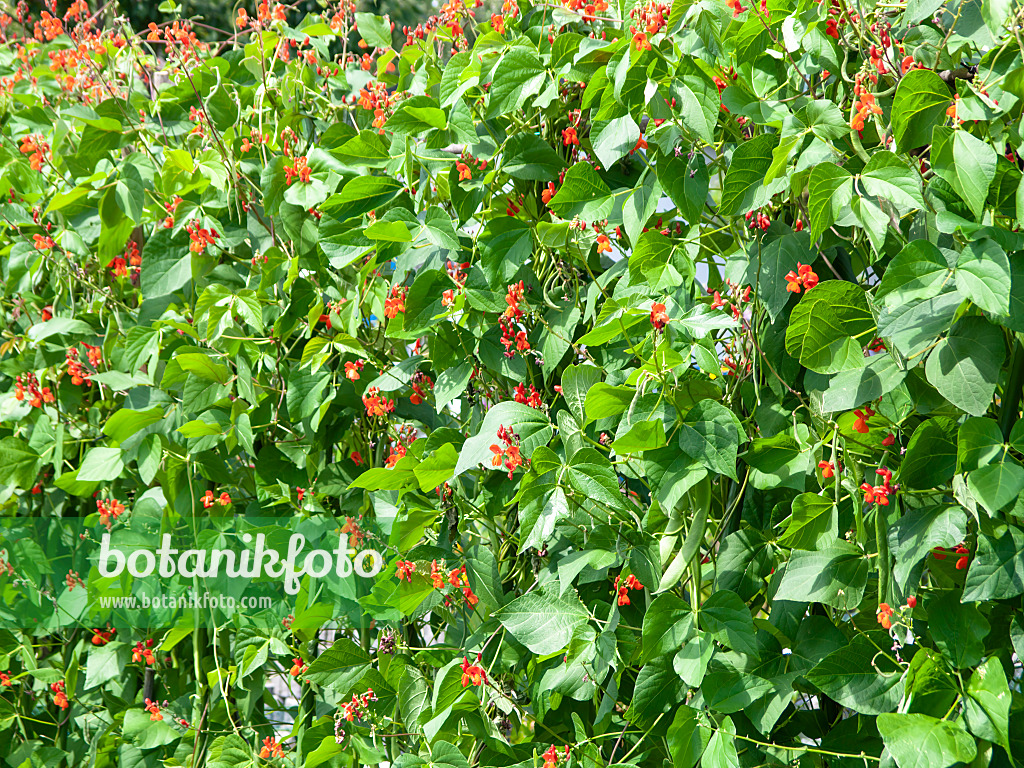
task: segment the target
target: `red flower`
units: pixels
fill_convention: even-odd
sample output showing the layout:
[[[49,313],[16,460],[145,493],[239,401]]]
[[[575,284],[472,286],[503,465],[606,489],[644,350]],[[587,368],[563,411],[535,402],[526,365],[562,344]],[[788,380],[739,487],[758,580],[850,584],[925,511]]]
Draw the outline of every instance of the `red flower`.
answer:
[[[467,658],[465,656],[462,665],[462,686],[466,687],[471,684],[475,686],[479,686],[487,682],[486,673],[484,669],[477,664],[470,665]]]
[[[652,47],[646,35],[642,32],[636,32],[633,37],[633,43],[637,51],[652,50]]]
[[[597,250],[598,254],[605,252],[612,252],[612,247],[610,243],[610,239],[606,235],[602,234],[597,237]]]
[[[575,127],[568,127],[562,131],[563,143],[564,146],[579,145],[579,141]]]
[[[385,300],[384,314],[387,319],[394,319],[400,313],[404,313],[406,309],[405,302],[407,291],[400,286],[393,286],[390,297]]]
[[[390,469],[394,468],[398,461],[406,455],[407,449],[404,445],[398,444],[397,446],[393,447],[386,461],[386,467]]]
[[[798,262],[798,268],[797,272],[790,271],[785,278],[787,282],[787,291],[797,293],[801,293],[801,285],[805,290],[809,290],[817,285],[819,281],[818,276],[813,271],[810,265],[803,265]]]
[[[877,622],[882,625],[883,628],[888,629],[891,627],[891,617],[893,614],[893,609],[887,604],[883,602],[879,606],[877,613]]]
[[[400,581],[403,580],[410,582],[412,581],[411,576],[416,570],[415,564],[410,561],[399,561],[397,567],[396,574]]]
[[[968,559],[969,551],[965,545],[961,544],[956,548],[955,553],[962,556],[957,561],[955,567],[959,570],[965,570],[968,566]]]
[[[711,309],[716,309],[725,306],[725,302],[722,298],[719,291],[715,291],[713,294],[713,301],[711,305]]]
[[[887,447],[891,446],[895,443],[895,439],[894,434],[890,432],[882,441],[882,445]]]
[[[670,319],[666,312],[666,306],[661,303],[653,303],[651,308],[650,317],[651,322],[656,330],[661,330],[666,326]]]
[[[358,451],[354,451],[350,454],[350,458],[357,466],[361,466],[363,462],[363,459],[361,455]]]
[[[855,416],[857,417],[853,426],[853,430],[858,433],[865,434],[869,432],[869,427],[866,420],[876,414],[870,407],[866,407],[864,410],[858,409],[854,411]]]
[[[294,159],[292,166],[285,165],[284,169],[286,176],[286,182],[289,187],[292,182],[293,178],[298,177],[301,182],[306,183],[311,183],[311,170],[307,164],[307,158],[303,156]]]
[[[358,380],[360,377],[360,372],[366,363],[362,359],[354,362],[350,361],[345,363],[345,375],[348,380]]]
[[[542,191],[542,201],[545,205],[549,204],[552,198],[557,194],[557,190],[553,182],[549,182],[547,187]]]
[[[302,503],[305,493],[305,489],[300,487],[296,487],[297,498],[297,502]]]
[[[907,606],[911,608],[916,607],[917,603],[917,599],[914,595],[907,598]]]
[[[37,234],[33,236],[36,250],[47,250],[55,248],[55,243],[53,239],[47,236]]]
[[[50,304],[42,308],[41,315],[41,320],[44,322],[52,319],[53,315],[53,308]]]
[[[459,173],[459,181],[467,180],[472,178],[472,174],[471,170],[468,165],[460,161],[456,162],[456,168]]]
[[[821,469],[823,478],[830,478],[834,477],[835,469],[833,463],[823,460],[818,463],[818,468]]]
[[[284,756],[283,750],[280,744],[274,738],[268,737],[263,740],[263,745],[260,752],[260,759],[270,759],[282,757]]]

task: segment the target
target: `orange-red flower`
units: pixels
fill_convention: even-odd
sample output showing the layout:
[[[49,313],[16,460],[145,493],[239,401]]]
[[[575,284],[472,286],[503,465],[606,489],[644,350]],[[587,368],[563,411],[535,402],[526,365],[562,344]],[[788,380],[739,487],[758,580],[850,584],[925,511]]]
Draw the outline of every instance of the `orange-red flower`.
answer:
[[[603,234],[597,236],[597,250],[598,254],[605,252],[611,252],[612,248],[609,237]]]
[[[283,749],[279,743],[274,738],[268,737],[262,741],[263,745],[260,752],[260,759],[271,759],[283,757],[284,755]]]
[[[412,579],[411,576],[416,570],[415,564],[410,561],[400,561],[397,566],[396,574],[399,580],[404,580],[411,583]]]
[[[311,169],[307,166],[307,157],[304,156],[295,158],[292,166],[285,165],[284,169],[286,176],[286,182],[289,186],[292,182],[293,178],[298,177],[301,182],[306,183],[311,183]]]
[[[797,272],[790,271],[785,278],[787,282],[787,291],[791,292],[800,293],[802,287],[808,291],[818,284],[819,280],[818,276],[813,271],[810,265],[803,265],[798,262],[798,268]]]
[[[345,377],[350,380],[354,381],[360,379],[360,372],[363,368],[366,362],[362,360],[358,360],[356,361],[349,361],[345,363]]]
[[[651,322],[655,329],[661,330],[666,326],[670,319],[666,311],[666,306],[661,303],[653,303],[651,308],[650,317]]]
[[[634,46],[637,51],[652,50],[652,46],[647,37],[647,35],[642,32],[636,32],[633,37],[632,41]]]
[[[869,426],[866,421],[871,417],[875,415],[875,411],[871,407],[866,407],[862,410],[857,408],[854,412],[856,418],[853,426],[853,430],[858,433],[865,434],[869,432]]]
[[[466,687],[471,684],[475,686],[484,685],[487,681],[486,672],[482,667],[477,664],[470,664],[465,656],[462,665],[462,686]]]
[[[459,174],[459,181],[468,180],[472,178],[472,173],[470,167],[462,161],[458,161],[456,164],[456,169]]]
[[[818,467],[822,472],[823,478],[834,478],[835,468],[832,462],[822,460],[818,463]]]
[[[877,621],[883,628],[888,629],[891,627],[891,617],[894,611],[888,604],[883,602],[879,606],[877,612]]]
[[[575,127],[570,126],[562,131],[563,143],[564,146],[579,145],[579,141]]]

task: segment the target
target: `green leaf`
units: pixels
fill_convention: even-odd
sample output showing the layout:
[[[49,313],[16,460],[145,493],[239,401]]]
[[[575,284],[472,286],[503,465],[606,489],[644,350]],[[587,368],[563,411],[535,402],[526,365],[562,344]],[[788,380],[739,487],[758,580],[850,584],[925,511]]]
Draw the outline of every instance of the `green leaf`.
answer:
[[[938,248],[927,240],[914,240],[907,244],[892,260],[886,269],[880,284],[875,294],[875,299],[884,299],[887,306],[892,307],[916,300],[933,298],[938,295],[947,284],[951,283],[952,268],[947,259]]]
[[[704,399],[690,409],[680,425],[679,436],[679,446],[681,450],[713,471],[737,480],[736,463],[740,438],[740,432],[736,417],[731,410],[714,400]]]
[[[763,188],[763,181],[772,161],[772,153],[778,140],[778,135],[765,133],[758,136],[740,145],[733,154],[723,185],[720,214],[730,216],[746,213],[759,205],[759,194]]]
[[[853,177],[848,171],[832,163],[819,163],[813,170],[809,179],[809,192],[808,207],[811,239],[816,240],[837,220],[853,199]]]
[[[796,271],[798,263],[809,264],[815,260],[808,233],[793,233],[789,232],[766,242],[762,241],[760,246],[752,246],[750,256],[752,270],[756,269],[756,280],[757,294],[774,322],[788,302],[792,294],[787,289],[787,283],[783,276],[790,271]]]
[[[329,197],[322,205],[320,209],[324,217],[329,217],[340,222],[365,214],[387,203],[397,195],[403,187],[402,183],[395,178],[384,176],[358,176],[347,183],[340,192]]]
[[[356,12],[355,19],[359,34],[371,47],[388,48],[392,46],[391,26],[384,18],[368,13]]]
[[[472,361],[466,360],[455,367],[445,369],[438,377],[433,390],[435,400],[436,412],[440,413],[445,406],[463,393],[473,373],[474,365]]]
[[[228,383],[232,377],[226,365],[216,362],[207,354],[200,352],[186,352],[175,355],[174,360],[180,365],[182,369],[204,379],[222,384]]]
[[[819,602],[840,610],[850,610],[859,604],[866,588],[868,572],[868,562],[861,551],[852,545],[839,541],[828,548],[817,551],[794,551],[786,567],[774,599],[804,602]]]
[[[996,517],[999,511],[1016,499],[1024,489],[1024,467],[1012,459],[987,465],[969,473],[967,481],[968,488],[981,505],[986,509],[991,516]]]
[[[158,228],[155,234],[148,238],[143,246],[142,255],[141,289],[144,297],[151,298],[172,294],[185,286],[192,279],[192,255],[182,237],[171,235],[171,230]]]
[[[984,238],[967,243],[960,255],[956,267],[957,289],[963,297],[970,300],[982,309],[993,314],[1005,316],[1010,313],[1010,298],[1011,282],[1010,263],[1004,250],[992,239]]]
[[[936,647],[955,668],[962,669],[972,667],[980,661],[984,652],[984,639],[990,631],[990,625],[975,605],[968,603],[961,603],[957,596],[947,591],[928,601],[926,605],[929,618],[929,625]]]
[[[620,117],[616,117],[608,122],[595,125],[595,130],[592,134],[592,143],[594,152],[603,167],[607,169],[632,150],[636,145],[641,135],[639,126],[628,113]]]
[[[863,368],[842,372],[836,375],[830,380],[828,388],[822,395],[821,408],[823,412],[849,411],[857,408],[866,403],[878,400],[901,385],[909,372],[900,370],[891,354],[887,352],[871,356]]]
[[[124,468],[122,452],[119,448],[93,447],[86,455],[78,471],[78,480],[82,482],[89,482],[93,481],[104,482],[113,481],[119,477]]]
[[[980,219],[988,197],[988,192],[996,173],[997,155],[991,144],[975,137],[967,131],[940,127],[935,129],[931,156],[932,166],[937,174],[946,181],[969,206],[976,219]],[[920,72],[927,70],[914,70]]]
[[[589,163],[582,162],[574,165],[567,171],[561,187],[549,203],[551,210],[563,219],[571,219],[577,216],[588,221],[596,221],[607,217],[612,208],[613,202],[610,190],[601,177]]]
[[[896,708],[903,696],[904,686],[902,668],[886,653],[879,654],[879,648],[885,649],[892,643],[888,636],[877,632],[873,635],[856,635],[849,645],[831,653],[806,674],[807,680],[822,692],[842,705],[864,715],[878,715]]]
[[[567,166],[561,156],[551,148],[550,144],[539,136],[527,133],[514,133],[506,142],[501,161],[501,169],[513,177],[535,181],[556,181],[560,172]]]
[[[666,445],[666,439],[663,420],[659,419],[634,422],[624,436],[613,441],[610,447],[620,456],[656,449]]]
[[[583,423],[585,416],[585,403],[589,392],[592,387],[601,381],[601,369],[593,365],[573,365],[566,368],[562,374],[561,382],[562,394],[571,412],[579,422]]]
[[[959,723],[940,719],[922,714],[886,714],[879,714],[876,723],[884,742],[899,768],[947,768],[957,763],[970,763],[976,755],[976,744]]]
[[[498,610],[494,615],[515,639],[534,653],[541,655],[551,654],[561,650],[568,645],[577,629],[586,625],[589,619],[588,611],[574,592],[559,597],[550,591],[526,593]]]
[[[980,533],[978,537],[978,551],[971,559],[962,598],[963,602],[1008,599],[1024,593],[1024,531],[1013,525],[1009,525],[996,536]]]
[[[586,424],[601,419],[616,416],[626,411],[636,395],[636,389],[629,386],[613,386],[603,382],[597,382],[587,391],[585,403]]]
[[[958,471],[971,471],[990,463],[1003,455],[1004,449],[1003,435],[996,421],[992,419],[972,417],[965,420],[960,426],[957,439],[958,445]]]
[[[780,539],[779,543],[790,548],[812,550],[837,539],[838,533],[838,512],[833,500],[813,493],[805,493],[796,497],[792,503],[792,511],[786,531]]]
[[[820,373],[837,373],[844,370],[864,367],[863,346],[870,342],[875,325],[863,290],[855,284],[835,279],[822,283],[806,292],[792,312],[786,334],[786,351],[804,366]]]
[[[142,429],[161,420],[164,416],[163,408],[157,406],[143,411],[122,408],[114,412],[104,423],[102,432],[116,442],[122,443]]]
[[[963,507],[938,505],[908,512],[893,525],[888,534],[891,553],[895,560],[893,575],[897,583],[904,587],[908,595],[916,589],[910,582],[915,569],[936,547],[951,548],[965,539],[967,531],[967,517]]]
[[[674,655],[694,634],[693,612],[690,606],[673,593],[669,592],[660,595],[654,599],[644,615],[642,631],[642,647],[641,664],[659,655]]]
[[[8,436],[0,440],[0,485],[12,486],[16,488],[26,489],[35,485],[38,468],[41,458],[37,452],[18,437]]]
[[[701,607],[699,614],[701,626],[719,642],[733,650],[754,655],[758,653],[755,637],[755,630],[750,610],[738,595],[728,590],[719,590],[712,594]]]
[[[548,76],[546,70],[537,53],[526,47],[518,46],[510,49],[497,64],[493,71],[488,99],[487,118],[491,119],[518,109],[532,96],[540,92]]]
[[[122,735],[125,740],[139,748],[148,750],[170,744],[179,739],[182,734],[175,730],[165,721],[152,721],[149,713],[141,707],[128,709],[125,714],[122,730]]]
[[[339,638],[325,651],[318,656],[304,673],[304,678],[314,683],[335,689],[344,697],[362,677],[371,665],[371,659],[367,652],[347,638]]]
[[[426,492],[433,491],[439,486],[451,478],[458,460],[458,453],[452,444],[446,443],[429,457],[416,466],[413,470],[421,491]]]
[[[953,420],[945,417],[936,417],[924,421],[918,426],[907,445],[907,450],[898,474],[899,482],[911,489],[925,489],[938,487],[951,480],[956,470],[957,447],[955,437],[957,425]]]
[[[672,724],[668,727],[667,740],[672,759],[672,763],[675,768],[695,768],[704,753],[712,734],[711,730],[700,726],[698,722],[698,712],[684,704],[677,709]]]
[[[642,727],[651,727],[660,715],[668,711],[679,702],[681,690],[681,682],[672,665],[672,658],[666,655],[657,657],[642,666],[637,677],[629,708],[624,715],[625,719]]]
[[[967,728],[978,737],[1002,745],[1009,753],[1009,720],[1011,697],[1006,677],[999,659],[994,656],[973,671],[967,690],[967,696],[965,700],[965,716]]]
[[[866,193],[889,201],[902,211],[907,211],[925,206],[921,190],[921,178],[919,173],[911,169],[905,162],[891,152],[881,151],[873,154],[861,173],[861,182]]]
[[[933,127],[945,121],[945,112],[953,101],[952,95],[943,81],[934,71],[926,69],[911,69],[899,82],[892,106],[891,119],[897,150],[904,152],[931,143]]]
[[[939,342],[929,356],[925,368],[927,380],[952,404],[974,416],[983,416],[991,405],[1005,353],[1003,334],[982,317],[964,317],[954,325],[947,337]]]

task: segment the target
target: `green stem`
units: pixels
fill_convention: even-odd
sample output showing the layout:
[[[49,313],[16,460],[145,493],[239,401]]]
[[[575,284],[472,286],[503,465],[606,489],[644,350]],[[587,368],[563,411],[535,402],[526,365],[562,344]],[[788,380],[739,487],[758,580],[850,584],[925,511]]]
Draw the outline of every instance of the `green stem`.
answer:
[[[999,424],[1004,440],[1008,441],[1013,427],[1018,419],[1018,414],[1024,380],[1024,347],[1018,339],[1014,343],[1009,369],[1009,375],[1003,393],[999,417]]]

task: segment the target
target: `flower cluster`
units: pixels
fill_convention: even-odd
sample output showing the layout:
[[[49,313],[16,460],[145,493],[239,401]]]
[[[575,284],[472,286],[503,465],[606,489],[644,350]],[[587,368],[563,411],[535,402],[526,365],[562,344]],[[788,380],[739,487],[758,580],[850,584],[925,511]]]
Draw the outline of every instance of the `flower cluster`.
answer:
[[[468,658],[464,656],[464,660],[461,666],[462,672],[462,676],[461,681],[464,688],[470,685],[479,686],[487,683],[486,671],[479,664],[482,657],[478,654],[477,663],[472,665],[468,662]]]
[[[519,383],[514,390],[514,402],[526,404],[535,409],[541,409],[543,405],[543,401],[539,392],[531,383],[528,394],[524,384]]]
[[[219,236],[216,230],[212,228],[208,229],[201,227],[199,220],[188,223],[185,228],[190,237],[190,252],[200,254],[204,252],[208,246],[214,245]]]
[[[412,582],[412,574],[415,573],[416,569],[415,563],[408,561],[400,561],[397,563],[396,574],[400,581],[404,580],[410,583]]]
[[[142,641],[137,642],[133,649],[132,662],[140,662],[144,660],[147,665],[151,665],[157,663],[152,649],[153,639],[147,639],[144,644]]]
[[[44,403],[51,403],[55,401],[55,397],[50,387],[40,387],[36,377],[33,373],[29,372],[15,377],[15,399],[20,402],[24,401],[27,395],[31,406],[37,408],[42,408]]]
[[[861,83],[861,77],[858,75],[855,85],[854,91],[856,99],[853,106],[854,113],[850,121],[850,127],[858,132],[863,131],[865,124],[865,120],[872,115],[882,115],[882,108],[876,104],[874,95],[867,90]]]
[[[373,417],[377,416],[382,417],[394,411],[394,401],[386,398],[379,394],[380,390],[376,387],[370,387],[362,397],[362,401],[369,417]]]
[[[892,472],[885,467],[882,467],[876,470],[876,473],[883,478],[883,484],[874,486],[867,482],[862,483],[860,488],[865,494],[865,502],[869,504],[875,504],[879,506],[888,506],[889,502],[889,494],[898,489],[898,486],[892,486],[891,483]]]
[[[53,695],[53,700],[56,705],[62,709],[68,709],[69,703],[65,690],[65,681],[62,680],[55,683],[50,684],[50,688]]]
[[[145,709],[150,715],[150,721],[162,721],[164,718],[160,711],[160,707],[157,702],[152,701],[148,698],[144,699]]]
[[[434,382],[430,376],[421,372],[416,372],[413,376],[411,384],[413,391],[409,401],[414,405],[418,405],[426,401],[426,394],[423,387],[433,390]]]
[[[492,453],[492,467],[499,468],[503,463],[511,481],[514,470],[525,463],[521,454],[519,444],[519,437],[509,428],[499,425],[496,436],[504,443],[504,447],[494,444],[489,447]]]
[[[31,134],[22,138],[22,142],[20,148],[20,153],[30,155],[29,159],[31,167],[34,171],[41,171],[43,164],[50,149],[49,144],[44,141],[42,134]]]
[[[349,546],[353,549],[357,549],[362,545],[365,535],[361,528],[360,523],[362,517],[361,514],[358,520],[347,515],[345,524],[340,529],[340,533],[349,535]]]
[[[365,365],[365,360],[358,360],[356,361],[347,361],[345,364],[345,377],[350,380],[354,381],[360,379],[360,373]]]
[[[291,668],[290,669],[289,674],[293,677],[297,677],[304,672],[308,668],[304,661],[299,657],[295,657]]]
[[[84,582],[77,571],[69,570],[65,578],[65,583],[70,593],[75,587],[84,587]]]
[[[750,229],[759,228],[763,231],[768,229],[771,224],[771,220],[763,211],[758,211],[755,216],[755,211],[750,211],[746,214],[745,219]]]
[[[124,513],[126,508],[117,499],[103,500],[98,499],[96,502],[100,523],[110,529],[114,521],[118,519],[120,515]]]
[[[360,696],[353,694],[351,701],[344,704],[335,716],[335,742],[340,744],[344,741],[345,732],[342,726],[342,722],[352,722],[358,719],[365,719],[368,713],[368,704],[378,700],[372,688],[368,688],[366,692]]]
[[[106,629],[101,630],[97,628],[93,630],[93,636],[91,640],[92,644],[96,646],[103,646],[110,642],[113,637],[116,633],[116,629],[112,628],[108,624]]]
[[[544,762],[542,768],[556,768],[560,759],[558,750],[554,745],[550,745],[548,749],[542,755]],[[564,750],[564,759],[568,761],[570,753],[570,748],[567,743]]]
[[[787,292],[800,293],[802,288],[808,291],[817,285],[819,281],[818,276],[813,271],[810,265],[804,265],[798,262],[798,270],[795,272],[791,270],[785,277],[787,284]]]
[[[223,507],[230,505],[231,501],[230,495],[226,492],[222,492],[219,496],[215,498],[214,492],[208,489],[201,498],[204,509],[212,508],[215,504],[219,503]]]
[[[380,134],[384,133],[384,124],[393,112],[398,97],[396,93],[389,93],[387,86],[383,83],[371,80],[359,93],[358,102],[359,106],[374,113],[373,127],[379,129]]]
[[[274,737],[265,737],[262,743],[263,745],[260,751],[259,755],[261,759],[269,759],[280,758],[284,756],[283,748]]]
[[[643,590],[644,586],[633,574],[629,574],[626,578],[622,586],[620,586],[620,576],[616,576],[613,587],[613,591],[617,593],[617,604],[620,606],[631,605],[628,593],[630,589],[639,590]]]
[[[394,319],[400,313],[406,312],[405,300],[409,289],[396,285],[392,289],[389,297],[385,300],[384,311],[385,317],[389,319]]]
[[[294,158],[292,166],[285,165],[284,169],[286,177],[286,185],[290,186],[293,180],[297,177],[299,181],[307,184],[311,182],[311,170],[307,164],[307,158],[304,156]]]

